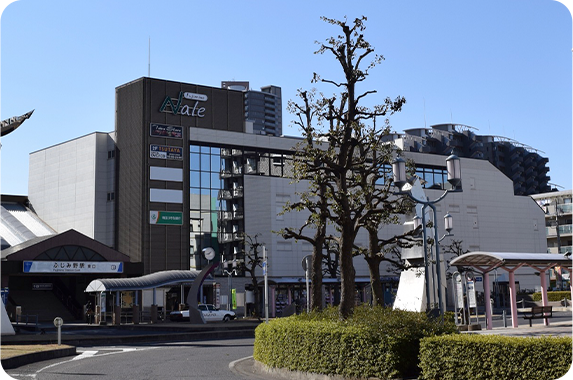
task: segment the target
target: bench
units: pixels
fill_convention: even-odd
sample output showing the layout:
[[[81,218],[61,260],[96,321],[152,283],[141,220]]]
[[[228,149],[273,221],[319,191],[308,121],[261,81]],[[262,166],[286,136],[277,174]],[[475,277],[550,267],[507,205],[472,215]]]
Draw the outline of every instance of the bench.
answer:
[[[545,319],[546,324],[548,318],[552,318],[552,306],[534,306],[531,308],[531,312],[524,312],[523,318],[529,320],[530,326],[531,328],[532,326],[532,320],[535,319]]]

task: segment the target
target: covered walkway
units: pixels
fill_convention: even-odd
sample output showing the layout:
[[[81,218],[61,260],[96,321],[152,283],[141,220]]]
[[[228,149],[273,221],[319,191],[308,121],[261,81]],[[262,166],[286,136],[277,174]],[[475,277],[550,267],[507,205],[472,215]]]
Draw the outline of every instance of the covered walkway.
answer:
[[[490,289],[489,272],[501,267],[509,273],[510,298],[512,323],[513,328],[518,328],[517,307],[517,298],[515,282],[515,271],[526,265],[540,272],[540,277],[542,300],[543,306],[548,306],[546,271],[556,266],[564,267],[571,271],[572,263],[572,259],[559,254],[536,253],[494,252],[475,251],[465,254],[453,259],[450,263],[451,266],[462,266],[471,267],[484,275],[484,292],[487,326],[488,330],[492,329],[492,313],[490,299]],[[546,319],[544,324],[548,325],[549,323]]]
[[[119,293],[122,291],[134,291],[135,297],[133,308],[134,322],[135,324],[139,323],[139,318],[134,316],[139,315],[139,291],[149,289],[153,289],[153,302],[151,306],[151,318],[152,322],[157,322],[157,310],[156,289],[162,287],[172,285],[182,285],[192,283],[200,276],[200,271],[196,270],[172,270],[158,272],[138,277],[130,278],[117,278],[97,279],[90,282],[84,292],[100,294],[96,299],[101,299],[102,292],[116,292],[114,316],[114,324],[120,324],[120,320],[121,306]],[[96,324],[101,311],[101,305],[96,305]],[[184,303],[182,290],[182,298],[181,303]]]

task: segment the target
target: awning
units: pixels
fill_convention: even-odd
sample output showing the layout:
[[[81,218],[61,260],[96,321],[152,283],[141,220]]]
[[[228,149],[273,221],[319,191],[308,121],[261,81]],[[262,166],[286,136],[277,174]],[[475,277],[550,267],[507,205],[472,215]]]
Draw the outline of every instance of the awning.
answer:
[[[85,292],[100,292],[111,291],[134,290],[139,290],[155,288],[169,285],[173,285],[192,282],[199,275],[200,271],[196,270],[174,270],[170,271],[162,271],[139,277],[129,278],[115,278],[99,279],[91,281],[85,290]]]
[[[572,259],[560,254],[540,253],[527,253],[505,252],[491,252],[477,251],[464,254],[454,259],[450,263],[451,266],[473,266],[490,267],[511,266],[523,264],[538,266],[544,266],[553,264],[570,267],[572,263]]]

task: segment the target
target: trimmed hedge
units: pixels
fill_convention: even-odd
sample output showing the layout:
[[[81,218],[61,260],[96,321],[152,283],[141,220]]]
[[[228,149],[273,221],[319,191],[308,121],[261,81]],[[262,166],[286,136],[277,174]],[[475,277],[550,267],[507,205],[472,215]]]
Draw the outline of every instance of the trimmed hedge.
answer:
[[[420,365],[422,372],[420,379],[433,380],[457,380],[461,379],[484,380],[494,379],[499,380],[548,380],[560,378],[569,370],[572,360],[572,337],[512,337],[492,335],[460,334],[454,335],[424,338],[421,342],[420,353]]]
[[[313,313],[276,319],[267,324],[262,324],[257,327],[255,333],[254,358],[267,366],[305,372],[352,377],[365,377],[394,378],[418,373],[418,359],[420,338],[447,333],[454,333],[456,329],[452,319],[442,325],[437,321],[429,319],[425,314],[387,309],[380,307],[363,306],[355,308],[353,317],[345,321],[338,321],[338,309],[328,308],[320,313]]]
[[[549,302],[556,302],[561,301],[565,298],[566,298],[571,301],[571,292],[569,291],[550,291],[552,292],[547,292]],[[532,294],[532,300],[536,302],[538,302],[542,301],[542,299],[541,292],[537,292]]]

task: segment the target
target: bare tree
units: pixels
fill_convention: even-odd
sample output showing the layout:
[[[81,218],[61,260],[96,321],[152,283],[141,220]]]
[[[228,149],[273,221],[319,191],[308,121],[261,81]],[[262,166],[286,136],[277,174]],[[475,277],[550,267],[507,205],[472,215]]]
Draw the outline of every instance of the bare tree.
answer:
[[[244,234],[246,249],[244,257],[244,261],[238,263],[237,266],[239,270],[249,274],[253,288],[254,302],[254,316],[260,320],[261,319],[259,309],[260,311],[259,293],[258,280],[256,276],[256,268],[262,268],[263,259],[262,254],[262,249],[263,243],[258,242],[259,234],[252,236]]]
[[[311,92],[299,91],[299,96],[302,100],[302,104],[290,103],[291,108],[299,117],[299,125],[305,138],[294,157],[294,166],[300,177],[310,182],[307,200],[312,202],[303,206],[311,213],[305,226],[326,227],[326,219],[334,225],[337,234],[327,237],[339,246],[339,263],[341,278],[341,301],[339,307],[339,317],[344,320],[351,315],[354,307],[355,281],[355,271],[353,263],[354,244],[358,231],[365,226],[369,217],[380,212],[374,209],[371,203],[365,201],[365,191],[362,185],[363,168],[373,166],[370,160],[382,146],[381,141],[383,134],[365,124],[377,117],[385,117],[399,111],[406,100],[402,96],[393,100],[386,98],[383,104],[369,108],[360,106],[358,102],[377,91],[358,92],[357,85],[367,78],[369,70],[382,61],[383,57],[375,54],[366,68],[362,68],[364,61],[374,52],[374,48],[364,39],[366,17],[356,18],[352,23],[322,17],[325,22],[340,27],[342,33],[320,44],[317,54],[331,53],[341,66],[344,77],[342,81],[321,78],[316,72],[312,81],[334,85],[341,93],[329,97]],[[314,240],[313,274],[318,273],[318,250],[322,251],[322,245]],[[297,238],[302,238],[302,232]]]

